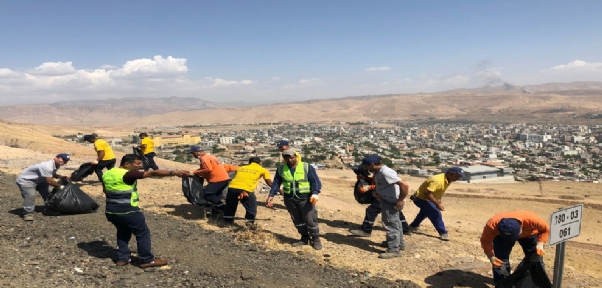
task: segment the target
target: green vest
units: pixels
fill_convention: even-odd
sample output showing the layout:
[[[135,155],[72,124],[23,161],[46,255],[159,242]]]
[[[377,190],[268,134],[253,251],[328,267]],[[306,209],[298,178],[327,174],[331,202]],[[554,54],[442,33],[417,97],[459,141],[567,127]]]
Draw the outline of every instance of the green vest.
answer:
[[[302,162],[298,162],[297,167],[296,165],[294,176],[291,172],[289,168],[286,164],[282,165],[278,168],[278,174],[282,177],[283,181],[283,193],[288,194],[292,193],[293,195],[302,194],[311,194],[311,189],[307,174],[308,174],[309,164]]]
[[[126,214],[139,211],[139,196],[136,183],[129,185],[123,182],[123,176],[129,171],[122,168],[113,168],[104,173],[102,177],[105,189],[106,197],[106,213],[113,214]]]

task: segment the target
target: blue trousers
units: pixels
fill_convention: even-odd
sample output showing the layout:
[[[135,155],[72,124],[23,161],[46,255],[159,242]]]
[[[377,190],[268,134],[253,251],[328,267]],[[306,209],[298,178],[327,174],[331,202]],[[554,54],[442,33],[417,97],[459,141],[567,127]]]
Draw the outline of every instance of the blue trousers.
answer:
[[[149,263],[154,261],[154,256],[151,252],[151,243],[150,230],[145,222],[145,218],[142,212],[137,212],[133,213],[120,215],[121,214],[105,214],[108,221],[112,223],[117,229],[118,261],[127,262],[130,258],[131,252],[128,245],[133,233],[136,238],[139,258],[141,263]]]
[[[515,241],[510,242],[508,241],[502,240],[499,236],[494,239],[493,244],[495,257],[505,262],[506,270],[510,272],[510,266],[509,259],[512,249],[517,241],[521,246],[526,257],[535,252],[537,243],[538,235],[533,235],[533,236]],[[496,283],[506,277],[506,276],[501,273],[501,267],[493,267],[494,284]]]
[[[233,188],[229,188],[226,199],[226,204],[223,218],[225,222],[232,223],[234,222],[234,218],[238,205],[239,201],[241,202],[246,211],[245,218],[247,221],[253,223],[255,219],[257,212],[257,204],[256,197],[255,193],[250,192],[246,193],[250,196],[244,198],[240,200],[238,198],[243,191],[244,190]]]
[[[227,186],[230,180],[227,180],[219,182],[209,182],[205,188],[205,200],[211,204],[212,209],[212,213],[218,213],[225,210],[224,204],[222,201],[222,194]]]
[[[149,161],[150,167],[144,170],[147,171],[150,169],[157,170],[159,170],[159,169],[154,160],[155,155],[156,156],[155,152],[152,152],[144,155],[147,159]]]
[[[448,232],[445,227],[440,210],[436,207],[434,203],[426,200],[422,200],[416,197],[413,201],[414,203],[420,210],[418,214],[410,225],[410,227],[418,228],[421,222],[427,218],[429,219],[439,234],[447,234]]]
[[[361,226],[361,230],[367,233],[371,233],[373,229],[374,223],[376,219],[382,210],[380,201],[378,199],[374,199],[374,200],[366,209],[364,221]],[[399,217],[402,226],[403,232],[407,232],[409,229],[406,219],[402,211],[399,211]]]

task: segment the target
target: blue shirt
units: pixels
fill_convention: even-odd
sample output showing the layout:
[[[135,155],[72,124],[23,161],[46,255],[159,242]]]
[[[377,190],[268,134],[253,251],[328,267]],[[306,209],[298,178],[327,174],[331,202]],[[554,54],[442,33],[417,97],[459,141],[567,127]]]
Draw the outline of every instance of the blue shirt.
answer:
[[[310,190],[312,194],[319,194],[321,190],[321,183],[313,166],[308,165],[308,181],[310,184]],[[283,180],[282,176],[277,171],[275,174],[269,195],[269,197],[273,197],[278,193]],[[291,168],[289,167],[291,174],[294,175],[296,168]],[[302,194],[298,196],[305,195]],[[288,164],[283,164],[286,165]]]

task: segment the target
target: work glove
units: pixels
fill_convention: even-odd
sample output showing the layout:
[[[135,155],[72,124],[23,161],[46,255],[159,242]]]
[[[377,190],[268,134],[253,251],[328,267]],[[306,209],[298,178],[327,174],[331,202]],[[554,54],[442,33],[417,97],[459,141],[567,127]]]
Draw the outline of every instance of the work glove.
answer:
[[[242,199],[249,196],[247,192],[245,191],[243,191],[238,197],[239,200],[243,200]]]
[[[359,188],[359,192],[364,193],[366,193],[368,191],[373,190],[375,189],[375,185],[364,185]]]
[[[317,194],[313,194],[310,198],[310,200],[309,198],[310,203],[315,205],[319,198]]]
[[[93,165],[97,165],[98,163],[97,159],[96,161],[95,159],[94,161],[90,163]]]
[[[542,255],[543,257],[545,253],[544,250],[544,243],[542,242],[538,242],[536,246],[536,254],[541,257]]]
[[[64,185],[62,185],[59,187],[59,191],[60,190],[64,189]]]
[[[489,259],[492,265],[496,267],[501,267],[504,263],[503,261],[494,256],[490,256],[492,257],[489,257]]]

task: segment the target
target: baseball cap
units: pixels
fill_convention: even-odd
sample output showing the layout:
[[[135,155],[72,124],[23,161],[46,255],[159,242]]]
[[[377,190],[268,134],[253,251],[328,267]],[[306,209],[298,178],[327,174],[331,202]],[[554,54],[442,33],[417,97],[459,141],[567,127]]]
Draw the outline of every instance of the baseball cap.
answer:
[[[508,241],[518,241],[521,231],[521,223],[517,219],[507,218],[502,218],[498,224],[499,237],[503,240]]]
[[[465,177],[465,175],[463,171],[460,167],[452,167],[447,170],[450,172],[456,173],[463,177]]]
[[[93,135],[85,135],[83,136],[84,140],[87,140],[85,141],[95,138],[95,136]]]
[[[67,154],[62,153],[57,155],[56,154],[56,158],[60,158],[64,160],[65,164],[66,163],[70,160],[70,156]]]
[[[367,166],[381,161],[382,159],[383,158],[377,155],[370,155],[372,156],[368,156],[362,159],[362,165],[366,165]]]
[[[278,148],[280,148],[284,146],[289,146],[289,142],[285,140],[280,140],[277,145]]]
[[[196,152],[200,152],[204,151],[203,148],[202,148],[199,146],[191,146],[189,152],[190,153]]]
[[[290,149],[288,150],[286,150],[282,152],[282,156],[284,157],[286,156],[291,157],[295,157],[296,153],[294,150]]]

